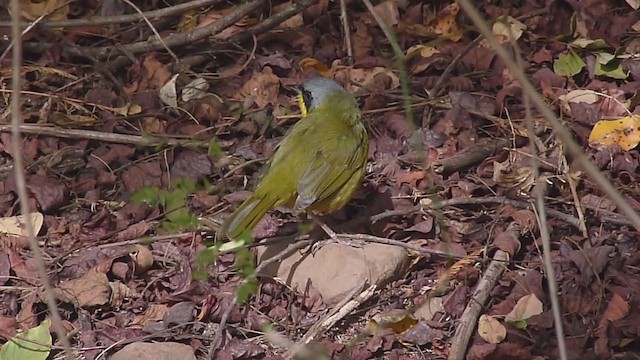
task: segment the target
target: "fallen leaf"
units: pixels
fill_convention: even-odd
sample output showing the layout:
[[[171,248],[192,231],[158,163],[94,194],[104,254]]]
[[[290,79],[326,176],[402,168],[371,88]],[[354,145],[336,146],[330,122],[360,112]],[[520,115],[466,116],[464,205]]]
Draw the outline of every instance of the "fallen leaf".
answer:
[[[15,336],[9,341],[4,344],[0,350],[0,359],[6,360],[13,359],[46,360],[51,350],[52,338],[49,330],[50,326],[50,320],[46,319],[39,325]]]
[[[602,120],[597,122],[594,126],[589,137],[589,146],[593,148],[599,149],[617,144],[625,151],[629,151],[636,147],[640,142],[640,115],[633,115],[616,120]]]
[[[459,41],[462,37],[463,33],[456,21],[456,17],[460,9],[458,3],[452,3],[443,9],[434,16],[425,24],[408,24],[401,21],[398,25],[399,30],[408,34],[426,38],[436,38],[440,37],[454,41]]]
[[[608,302],[607,307],[602,316],[602,321],[610,321],[612,322],[620,320],[627,316],[629,314],[630,306],[628,302],[623,299],[620,295],[614,293],[612,299]]]
[[[59,287],[54,289],[54,293],[57,298],[63,301],[72,303],[79,307],[85,308],[107,304],[110,300],[111,290],[106,274],[99,272],[94,269],[90,269],[86,274],[79,278],[66,281],[60,284]]]
[[[274,75],[271,67],[265,66],[261,73],[256,74],[243,85],[236,95],[237,98],[245,98],[245,105],[251,106],[254,102],[258,108],[263,108],[270,104],[272,105],[276,103],[279,94],[280,86],[280,82],[277,76]]]
[[[68,19],[69,7],[69,2],[65,0],[46,0],[42,1],[32,0],[22,0],[20,3],[21,16],[29,21],[33,21],[44,15],[47,21],[59,21]],[[11,16],[14,16],[11,11],[11,7],[7,8]]]
[[[496,344],[502,342],[506,337],[506,329],[495,317],[484,314],[480,317],[478,324],[478,334],[487,342],[492,344]]]
[[[560,100],[562,107],[563,112],[566,114],[571,115],[571,110],[570,103],[582,103],[593,104],[599,102],[599,94],[592,90],[583,89],[579,89],[568,92],[569,93],[558,96],[558,100]]]
[[[167,105],[171,107],[178,107],[177,98],[178,98],[177,93],[176,82],[179,75],[180,74],[176,74],[169,79],[160,89],[159,92],[159,97],[162,102]]]
[[[398,24],[399,15],[398,8],[396,0],[388,0],[382,2],[375,6],[373,10],[378,14],[382,21],[387,27],[391,27]]]
[[[521,328],[523,327],[526,328],[526,322],[523,322],[532,316],[541,314],[543,311],[543,305],[541,301],[533,294],[529,294],[524,296],[518,300],[512,311],[508,313],[505,317],[505,321],[512,323],[520,323],[522,324],[517,324],[514,326]]]
[[[26,225],[26,216],[22,215],[17,216],[0,218],[0,233],[2,233],[13,236],[28,236]],[[38,234],[40,231],[44,222],[44,217],[42,213],[36,212],[38,213],[30,213],[29,218],[34,234]]]
[[[499,18],[494,22],[492,31],[496,38],[500,43],[510,42],[518,40],[522,35],[526,29],[526,25],[510,16],[504,16]]]
[[[375,334],[390,328],[395,334],[401,334],[416,324],[417,320],[407,311],[403,309],[392,309],[392,310],[376,315],[368,323],[366,328],[368,333]]]

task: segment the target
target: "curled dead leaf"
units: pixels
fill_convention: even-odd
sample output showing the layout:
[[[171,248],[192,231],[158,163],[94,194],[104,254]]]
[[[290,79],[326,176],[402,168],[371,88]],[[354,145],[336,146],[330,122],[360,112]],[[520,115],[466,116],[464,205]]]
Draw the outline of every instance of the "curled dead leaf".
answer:
[[[507,314],[504,320],[511,323],[514,323],[516,327],[522,328],[526,328],[526,320],[532,316],[541,314],[543,311],[543,305],[541,301],[537,298],[535,294],[530,294],[524,296],[518,300],[512,311]]]
[[[129,253],[129,255],[134,262],[136,266],[136,273],[143,273],[150,269],[154,261],[152,252],[150,251],[148,247],[138,244],[133,246],[133,247]]]
[[[392,309],[390,311],[376,315],[371,319],[367,325],[366,329],[369,334],[375,334],[390,328],[395,334],[400,334],[415,325],[418,321],[409,312],[403,309]]]
[[[16,216],[0,218],[0,233],[6,234],[12,236],[28,236],[27,227],[27,218],[23,215]],[[44,214],[37,212],[35,213],[30,213],[29,218],[34,234],[37,235],[40,231],[44,222]]]
[[[70,9],[69,6],[69,2],[65,0],[46,0],[42,1],[34,0],[22,0],[20,3],[21,16],[29,21],[33,21],[42,16],[46,16],[47,20],[52,21],[57,21],[66,20]],[[11,11],[11,7],[6,8],[12,17],[14,16]]]
[[[478,334],[487,342],[492,344],[496,344],[502,342],[506,337],[506,329],[495,317],[484,314],[480,317],[478,324]]]
[[[521,244],[519,240],[516,236],[513,231],[507,230],[497,234],[494,239],[492,243],[495,247],[499,249],[508,253],[511,259],[520,250]]]
[[[87,308],[103,305],[109,302],[111,295],[111,289],[106,274],[93,269],[91,269],[80,278],[74,279],[61,283],[58,288],[54,288],[54,295],[62,301],[73,303],[76,307]]]
[[[262,72],[256,74],[244,84],[237,94],[237,98],[245,98],[245,105],[249,106],[254,102],[258,108],[263,108],[270,104],[276,104],[280,88],[280,82],[277,76],[275,75],[270,67],[265,66]]]

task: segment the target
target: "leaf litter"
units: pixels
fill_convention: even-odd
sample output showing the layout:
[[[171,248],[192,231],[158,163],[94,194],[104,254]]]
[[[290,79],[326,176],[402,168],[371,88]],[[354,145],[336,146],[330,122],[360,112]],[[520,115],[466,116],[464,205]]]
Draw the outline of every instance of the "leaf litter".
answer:
[[[521,87],[484,41],[464,50],[477,36],[455,2],[428,6],[416,1],[378,3],[374,10],[392,27],[407,58],[408,94],[412,101],[413,125],[402,108],[401,74],[393,67],[391,46],[371,14],[355,3],[348,5],[354,59],[346,59],[338,4],[320,1],[271,30],[224,48],[220,43],[245,33],[262,19],[253,13],[209,38],[171,46],[180,60],[192,65],[188,72],[177,72],[173,59],[161,50],[132,51],[127,59],[72,56],[67,43],[91,53],[97,34],[109,45],[125,46],[152,37],[147,26],[132,23],[95,27],[35,27],[25,34],[25,66],[21,71],[24,78],[22,120],[27,125],[51,127],[60,130],[55,137],[25,132],[24,148],[30,211],[43,215],[39,239],[65,324],[77,330],[72,342],[86,358],[95,358],[104,348],[119,343],[112,352],[148,339],[184,344],[204,358],[212,337],[209,331],[231,305],[241,278],[235,271],[233,254],[221,254],[203,269],[198,260],[210,239],[199,230],[193,231],[190,215],[176,210],[183,207],[214,229],[247,194],[259,177],[260,168],[299,113],[288,88],[318,74],[338,78],[361,101],[371,139],[368,174],[350,204],[329,219],[344,231],[385,237],[453,256],[414,256],[410,266],[361,307],[308,345],[332,358],[448,358],[450,341],[488,262],[482,256],[463,266],[445,285],[438,282],[455,260],[487,247],[490,256],[497,248],[509,254],[511,261],[490,294],[466,354],[472,359],[558,357],[558,351],[541,253],[540,227],[528,201],[534,188],[530,150],[518,138],[533,119],[542,175],[547,179],[546,207],[585,222],[588,238],[574,225],[554,215],[548,219],[556,275],[568,349],[573,357],[610,358],[638,351],[640,278],[637,233],[603,191],[590,182],[537,113],[527,120]],[[500,18],[492,29],[512,51],[520,51],[533,84],[563,120],[583,149],[636,211],[640,211],[637,142],[638,84],[640,73],[633,38],[622,37],[638,20],[639,15],[608,1],[597,4],[551,1],[547,12],[531,1],[514,8],[508,1],[482,5],[486,16]],[[218,359],[282,358],[287,347],[259,336],[269,327],[294,343],[332,308],[313,283],[298,291],[276,277],[261,280],[260,291],[243,306],[234,305],[228,317],[228,337],[219,349]],[[46,317],[34,260],[21,231],[0,237],[0,278],[7,290],[0,293],[3,343],[19,332],[36,328]],[[32,21],[46,14],[45,21],[83,20],[95,13],[113,17],[129,11],[97,2],[84,5],[49,0],[23,2],[22,18]],[[9,134],[0,134],[0,207],[6,223],[19,214]],[[191,13],[167,15],[174,23],[151,19],[162,35],[177,31],[184,33],[209,26],[235,10],[220,4]],[[426,319],[392,321],[401,330],[361,337],[368,323],[395,311],[431,303],[433,287],[440,289],[439,304]],[[301,227],[286,209],[276,209],[255,228],[256,239],[294,233]],[[95,137],[63,137],[65,129],[138,136],[134,142],[113,143]],[[507,142],[476,160],[468,155],[479,143]],[[461,56],[443,82],[443,99],[430,92],[457,55]],[[131,202],[132,196],[151,186],[157,189],[146,205]],[[10,57],[1,58],[3,84],[8,84]],[[42,52],[32,50],[52,39],[64,40]],[[185,140],[184,147],[163,146],[168,139]],[[162,96],[164,86],[171,86],[171,107]],[[142,146],[142,138],[157,138],[159,146]],[[154,2],[137,2],[142,11],[154,10]],[[461,199],[459,204],[439,208],[433,204]],[[276,13],[294,5],[284,2],[273,5]],[[373,222],[367,219],[388,211],[394,214]],[[510,223],[518,224],[519,237],[507,228]],[[566,177],[577,183],[574,195]],[[7,109],[9,96],[2,96],[2,106]]]

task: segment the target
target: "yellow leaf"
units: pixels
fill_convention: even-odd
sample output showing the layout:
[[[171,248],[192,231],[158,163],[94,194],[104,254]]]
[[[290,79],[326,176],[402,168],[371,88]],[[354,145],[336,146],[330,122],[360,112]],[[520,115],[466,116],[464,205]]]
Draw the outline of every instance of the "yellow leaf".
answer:
[[[602,148],[618,144],[623,150],[628,151],[636,147],[640,142],[640,115],[634,115],[615,120],[602,120],[597,122],[592,129],[589,139],[589,145],[594,148]]]
[[[417,320],[408,312],[402,309],[394,309],[387,312],[376,315],[370,320],[367,326],[367,330],[370,334],[374,334],[382,330],[391,329],[396,334],[400,334],[407,330],[416,324]]]

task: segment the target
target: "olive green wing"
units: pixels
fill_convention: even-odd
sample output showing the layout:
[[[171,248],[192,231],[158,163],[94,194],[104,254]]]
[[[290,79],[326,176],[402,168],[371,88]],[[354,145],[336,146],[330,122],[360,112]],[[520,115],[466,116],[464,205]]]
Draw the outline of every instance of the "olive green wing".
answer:
[[[331,140],[323,142],[304,169],[298,181],[297,191],[298,195],[293,208],[294,214],[304,211],[313,204],[324,200],[341,190],[344,186],[361,167],[365,166],[366,158],[368,151],[368,142],[365,128],[357,125],[357,129],[341,129],[342,135],[326,134],[326,138]]]

